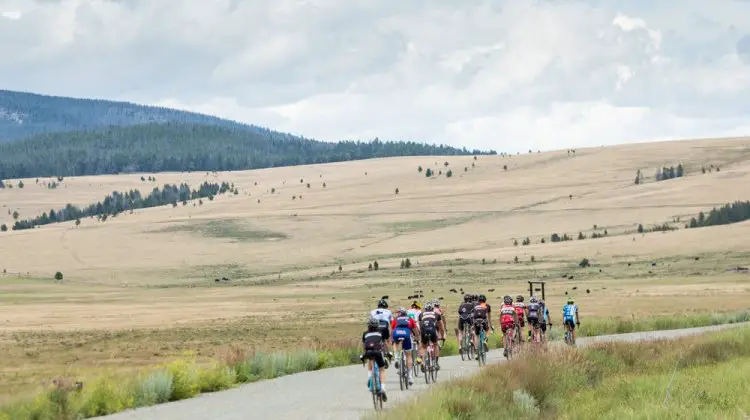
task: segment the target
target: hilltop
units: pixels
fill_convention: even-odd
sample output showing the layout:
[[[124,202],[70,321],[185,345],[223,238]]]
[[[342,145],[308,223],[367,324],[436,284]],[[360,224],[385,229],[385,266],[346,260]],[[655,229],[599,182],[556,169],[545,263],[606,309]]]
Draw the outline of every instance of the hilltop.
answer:
[[[54,96],[6,90],[0,90],[0,143],[29,137],[45,133],[65,132],[103,128],[113,126],[124,126],[144,124],[173,122],[216,125],[216,126],[254,131],[265,131],[260,127],[243,124],[237,122],[197,113],[160,107],[141,105],[128,102]]]

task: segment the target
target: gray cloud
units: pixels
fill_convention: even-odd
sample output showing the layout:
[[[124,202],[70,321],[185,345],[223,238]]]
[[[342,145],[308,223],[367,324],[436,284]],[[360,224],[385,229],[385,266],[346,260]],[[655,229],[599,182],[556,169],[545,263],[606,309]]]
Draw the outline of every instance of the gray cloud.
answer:
[[[359,138],[405,138],[500,149],[552,148],[645,139],[750,132],[750,123],[745,118],[750,90],[750,20],[750,2],[711,3],[700,0],[687,0],[679,7],[667,2],[631,1],[483,1],[257,0],[116,0],[4,0],[0,8],[0,79],[6,88],[72,96],[101,97],[167,105],[215,114],[322,139]]]

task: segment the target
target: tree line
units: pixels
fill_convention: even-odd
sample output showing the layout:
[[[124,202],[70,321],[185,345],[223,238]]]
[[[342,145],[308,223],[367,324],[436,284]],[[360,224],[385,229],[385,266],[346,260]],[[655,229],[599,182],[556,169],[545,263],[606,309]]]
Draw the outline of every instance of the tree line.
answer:
[[[707,215],[703,212],[699,213],[697,218],[693,217],[689,223],[689,228],[694,228],[728,224],[741,222],[750,219],[750,201],[735,201],[737,202],[727,204],[719,208],[713,208]]]
[[[413,142],[396,142],[375,140],[371,142],[343,141],[336,143],[322,142],[271,131],[239,129],[211,125],[184,123],[154,123],[141,125],[71,132],[42,134],[23,140],[0,144],[0,179],[51,176],[75,176],[140,172],[187,171],[226,171],[345,161],[394,156],[496,154],[494,150],[486,152],[442,145],[437,146]]]
[[[187,183],[178,184],[166,184],[161,188],[155,187],[147,196],[143,196],[139,190],[132,189],[124,193],[115,191],[105,197],[102,201],[80,208],[69,203],[64,208],[57,210],[52,209],[32,219],[17,220],[11,229],[16,230],[32,229],[38,226],[75,220],[79,224],[81,218],[90,217],[98,217],[103,220],[108,216],[116,216],[123,212],[138,209],[156,207],[169,204],[176,206],[178,201],[186,204],[186,200],[206,198],[212,200],[218,194],[222,194],[234,190],[234,186],[226,182],[220,184],[205,182],[196,190],[191,190]]]

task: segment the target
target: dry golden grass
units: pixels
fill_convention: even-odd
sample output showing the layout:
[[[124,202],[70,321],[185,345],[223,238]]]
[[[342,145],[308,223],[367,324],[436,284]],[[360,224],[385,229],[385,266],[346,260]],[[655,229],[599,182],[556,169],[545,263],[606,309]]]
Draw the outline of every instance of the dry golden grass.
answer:
[[[66,204],[87,205],[114,191],[138,189],[145,193],[166,183],[234,182],[241,194],[219,196],[213,201],[141,210],[102,222],[86,218],[78,228],[72,223],[52,224],[33,230],[0,232],[0,304],[0,351],[10,355],[0,365],[0,393],[16,392],[67,370],[130,369],[159,362],[191,349],[208,358],[233,343],[276,349],[324,339],[341,339],[359,332],[365,313],[382,294],[390,295],[393,304],[409,305],[406,297],[421,289],[427,297],[443,296],[450,312],[460,299],[450,288],[485,292],[493,305],[505,294],[527,293],[527,279],[544,278],[554,318],[568,293],[580,302],[583,322],[588,317],[661,315],[696,311],[745,309],[750,297],[750,275],[725,272],[730,265],[750,265],[750,223],[686,230],[681,226],[699,211],[748,198],[750,179],[750,139],[724,139],[642,144],[577,150],[573,156],[561,151],[507,157],[411,157],[212,174],[201,172],[156,174],[157,183],[143,182],[138,175],[67,178],[53,191],[26,179],[26,187],[0,190],[0,223],[12,224],[12,210],[26,219]],[[684,164],[686,177],[653,183],[655,167]],[[679,231],[637,235],[637,224],[647,227],[680,217]],[[549,244],[550,233],[591,236],[594,224],[606,238]],[[416,167],[444,170],[448,161],[454,177],[426,178]],[[646,176],[646,185],[633,185],[637,168]],[[409,257],[414,265],[410,270],[399,270],[400,259]],[[700,166],[721,166],[721,171],[703,175]],[[594,266],[583,270],[576,265],[585,256]],[[377,259],[381,270],[367,271],[368,263]],[[51,280],[57,270],[65,274],[62,284]],[[532,246],[512,246],[529,236]],[[216,283],[223,276],[232,281]]]

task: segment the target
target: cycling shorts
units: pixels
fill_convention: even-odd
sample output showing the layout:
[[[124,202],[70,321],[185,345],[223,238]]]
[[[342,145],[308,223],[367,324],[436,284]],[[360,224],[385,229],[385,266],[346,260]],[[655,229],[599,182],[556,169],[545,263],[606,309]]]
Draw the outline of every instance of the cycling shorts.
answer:
[[[381,327],[383,326],[379,327],[378,332],[380,332],[382,337],[384,341],[388,341],[390,338],[390,332],[388,327]]]
[[[489,330],[489,323],[486,319],[478,318],[480,319],[475,319],[474,324],[474,330],[477,337],[480,333],[482,329],[486,332],[490,331]]]
[[[458,319],[458,330],[462,332],[465,325],[471,326],[473,322],[471,317],[464,319],[460,317]]]
[[[537,327],[539,323],[539,319],[536,317],[528,317],[527,319],[531,327]]]
[[[571,330],[575,329],[576,326],[575,321],[574,319],[565,319],[564,321],[564,325],[570,326]]]
[[[411,340],[412,335],[410,329],[401,327],[397,327],[393,332],[393,338],[394,342],[401,340],[403,340],[402,345],[402,350],[407,351],[412,350],[412,338]]]
[[[434,327],[429,329],[423,330],[421,332],[421,341],[424,345],[425,344],[429,342],[436,343],[438,342],[438,336],[437,331]]]
[[[508,322],[502,322],[501,325],[501,330],[504,334],[505,333],[509,330],[514,328],[514,322],[512,321]]]
[[[383,352],[375,350],[366,350],[363,357],[367,360],[373,360],[377,363],[379,367],[384,368],[386,367],[386,363]]]

